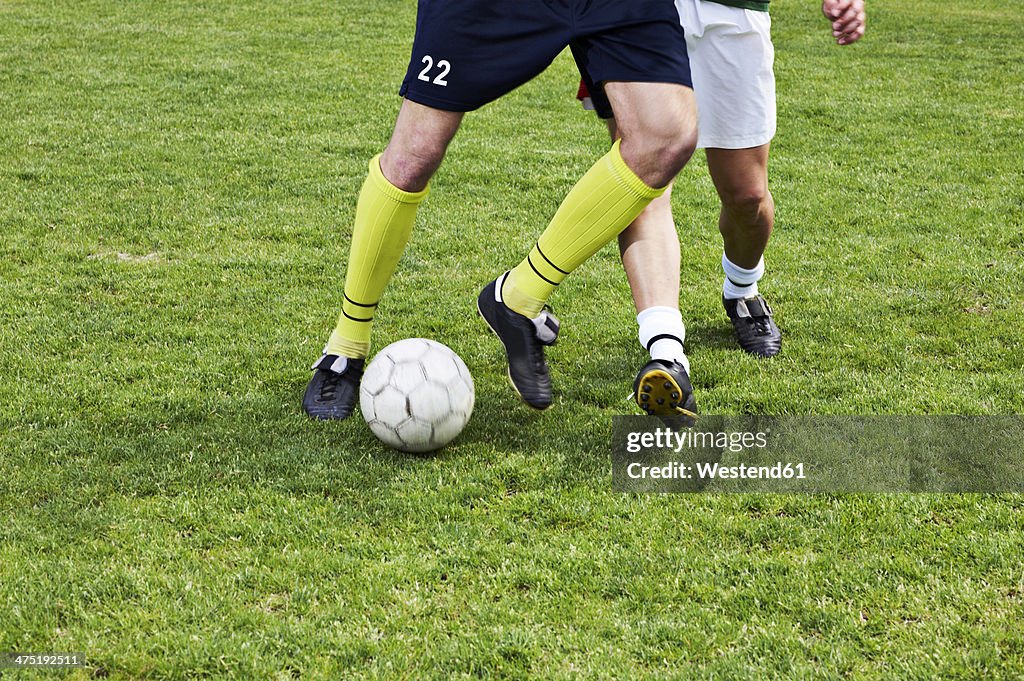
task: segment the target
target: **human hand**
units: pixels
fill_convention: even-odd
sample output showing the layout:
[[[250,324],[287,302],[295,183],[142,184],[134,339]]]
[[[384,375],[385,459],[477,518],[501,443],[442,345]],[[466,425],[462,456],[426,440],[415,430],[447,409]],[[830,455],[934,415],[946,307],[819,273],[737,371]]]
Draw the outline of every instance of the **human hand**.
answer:
[[[833,36],[839,45],[849,45],[860,39],[865,33],[866,16],[864,4],[864,0],[823,0],[822,9],[823,13],[830,21],[832,25]]]

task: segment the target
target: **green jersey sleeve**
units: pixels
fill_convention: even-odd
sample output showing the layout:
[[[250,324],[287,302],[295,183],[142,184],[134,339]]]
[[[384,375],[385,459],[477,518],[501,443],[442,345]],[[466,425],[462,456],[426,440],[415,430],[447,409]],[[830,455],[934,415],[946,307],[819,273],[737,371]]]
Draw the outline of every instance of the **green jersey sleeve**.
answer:
[[[708,0],[716,3],[739,8],[767,12],[769,8],[769,4],[770,0]]]

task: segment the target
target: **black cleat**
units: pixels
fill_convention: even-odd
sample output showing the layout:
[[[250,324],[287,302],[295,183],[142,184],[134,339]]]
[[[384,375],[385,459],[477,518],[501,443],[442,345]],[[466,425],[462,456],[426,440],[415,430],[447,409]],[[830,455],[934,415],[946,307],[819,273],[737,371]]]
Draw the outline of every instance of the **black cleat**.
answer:
[[[304,411],[312,418],[322,420],[341,420],[350,416],[353,412],[366,359],[353,359],[341,357],[337,355],[323,355],[312,367],[315,371],[306,389],[302,403]]]
[[[761,295],[741,299],[728,299],[723,297],[723,304],[728,315],[733,324],[739,345],[745,351],[760,357],[768,358],[777,355],[781,349],[781,332],[772,319],[772,310]]]
[[[552,402],[552,390],[549,372],[544,355],[543,346],[555,345],[559,328],[559,321],[546,310],[535,321],[508,308],[498,296],[498,287],[506,275],[502,275],[499,279],[486,285],[478,297],[477,305],[479,313],[504,345],[508,361],[508,375],[519,396],[531,407],[542,410],[548,408]]]
[[[634,382],[634,397],[638,405],[646,414],[664,417],[697,417],[697,407],[690,380],[684,366],[680,362],[656,359],[651,361],[640,370]]]

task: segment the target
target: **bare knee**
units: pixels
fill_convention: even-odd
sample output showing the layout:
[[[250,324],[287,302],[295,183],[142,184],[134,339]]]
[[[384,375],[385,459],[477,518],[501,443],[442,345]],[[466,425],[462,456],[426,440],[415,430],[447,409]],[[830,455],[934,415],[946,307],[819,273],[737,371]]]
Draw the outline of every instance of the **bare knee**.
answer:
[[[386,178],[396,187],[408,192],[422,191],[439,167],[445,155],[446,145],[432,144],[427,140],[408,145],[396,146],[393,139],[381,157],[381,169]]]
[[[650,187],[662,187],[669,184],[690,159],[696,147],[697,136],[696,129],[688,129],[684,126],[671,126],[666,129],[658,130],[639,130],[623,136],[621,150],[624,162]]]
[[[652,156],[657,159],[661,176],[650,184],[657,187],[664,186],[669,183],[688,162],[696,149],[697,139],[697,129],[693,126],[687,127],[680,120],[680,124],[663,131],[653,142]]]
[[[727,207],[743,211],[756,211],[771,203],[771,197],[766,178],[758,177],[752,177],[732,182],[720,182],[717,188],[722,204]]]
[[[381,169],[387,179],[398,188],[410,192],[417,192],[424,189],[444,158],[448,145],[455,134],[463,117],[462,113],[444,111],[418,104],[409,100],[404,100],[390,141],[381,158]]]
[[[621,150],[624,162],[649,186],[660,187],[668,185],[693,155],[697,142],[696,105],[692,90],[678,85],[662,83],[613,83],[606,83],[605,89],[616,113],[616,121],[622,141]]]
[[[754,226],[764,223],[771,223],[774,218],[774,201],[766,183],[762,182],[753,183],[724,188],[719,192],[724,210],[734,216],[739,224]]]

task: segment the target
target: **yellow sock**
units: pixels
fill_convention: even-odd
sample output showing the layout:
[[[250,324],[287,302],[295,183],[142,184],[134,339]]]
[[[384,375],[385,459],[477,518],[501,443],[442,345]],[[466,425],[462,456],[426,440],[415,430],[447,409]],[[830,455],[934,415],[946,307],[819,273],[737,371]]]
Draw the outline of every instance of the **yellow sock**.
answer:
[[[418,206],[428,194],[429,187],[417,193],[406,192],[391,184],[381,172],[379,154],[370,161],[368,174],[358,199],[345,283],[342,310],[337,325],[328,342],[326,352],[352,358],[363,358],[369,354],[372,319],[381,295],[392,276],[412,230]]]
[[[611,150],[592,167],[567,195],[550,223],[527,258],[514,268],[505,280],[501,294],[506,305],[513,310],[530,318],[536,317],[557,285],[570,273],[628,226],[653,199],[661,195],[666,188],[649,188],[627,165],[620,154],[620,144],[617,140]]]

